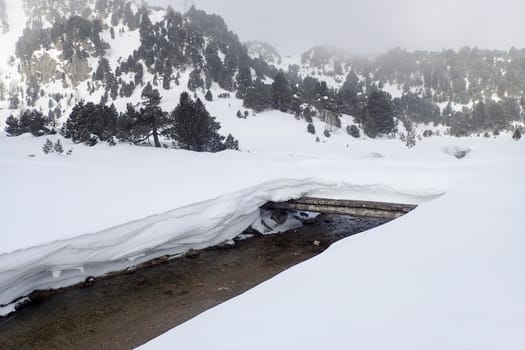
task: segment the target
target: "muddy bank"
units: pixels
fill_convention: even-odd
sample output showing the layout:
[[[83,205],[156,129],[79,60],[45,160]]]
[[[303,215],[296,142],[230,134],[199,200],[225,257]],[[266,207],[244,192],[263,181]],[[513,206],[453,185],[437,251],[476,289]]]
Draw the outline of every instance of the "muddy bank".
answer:
[[[8,318],[0,318],[0,349],[129,349],[138,346],[210,308],[242,293],[288,268],[322,252],[334,242],[343,238],[369,229],[384,223],[384,220],[332,215],[322,215],[313,224],[294,231],[272,236],[257,236],[244,240],[237,240],[234,248],[211,248],[193,254],[141,269],[132,273],[116,275],[99,279],[91,286],[69,288],[40,298]]]

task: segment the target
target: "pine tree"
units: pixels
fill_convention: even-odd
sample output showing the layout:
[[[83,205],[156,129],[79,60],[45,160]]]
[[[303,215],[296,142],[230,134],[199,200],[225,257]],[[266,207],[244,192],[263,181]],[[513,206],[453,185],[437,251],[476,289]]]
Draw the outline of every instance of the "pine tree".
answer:
[[[109,107],[102,104],[97,105],[91,102],[86,104],[82,101],[75,105],[67,121],[61,131],[62,135],[66,138],[71,138],[76,143],[84,143],[93,146],[99,141],[111,141],[113,137],[117,134],[117,120],[118,114],[113,104]]]
[[[48,127],[50,122],[43,115],[40,111],[34,110],[25,110],[20,117],[20,131],[23,133],[30,133],[34,136],[38,137],[53,132]]]
[[[228,134],[224,143],[224,148],[227,150],[239,150],[239,142],[230,134]]]
[[[52,153],[54,151],[54,147],[53,143],[50,139],[46,139],[46,140],[43,146],[42,147],[43,152],[46,154]]]
[[[346,78],[345,82],[340,90],[340,97],[342,101],[345,113],[352,115],[356,113],[358,109],[358,105],[359,99],[358,100],[359,84],[359,79],[355,73],[351,71]]]
[[[520,128],[517,128],[514,133],[513,135],[513,139],[517,141],[521,139],[521,137],[522,137]]]
[[[206,47],[205,51],[206,69],[206,74],[209,75],[212,81],[219,82],[222,73],[224,69],[222,61],[218,55],[217,48],[214,44],[211,44]]]
[[[472,117],[471,122],[471,128],[474,130],[479,130],[485,128],[487,125],[487,116],[485,106],[485,104],[481,101],[475,105],[473,109]]]
[[[163,112],[160,107],[160,103],[162,99],[158,90],[157,89],[153,89],[149,82],[143,90],[141,95],[143,100],[142,104],[145,106],[141,110],[140,122],[146,126],[149,130],[150,134],[153,138],[155,147],[160,148],[161,146],[159,137],[161,129],[163,128],[167,120],[167,113]]]
[[[147,66],[152,66],[155,61],[154,51],[154,47],[156,43],[155,32],[152,27],[153,27],[152,23],[148,15],[148,10],[145,6],[140,9],[141,16],[140,27],[140,33],[141,45],[139,49],[141,54],[144,59]]]
[[[386,93],[382,91],[376,90],[371,93],[368,99],[368,115],[369,119],[373,120],[373,124],[368,120],[368,133],[372,138],[374,134],[387,134],[393,132],[395,126],[393,117],[394,113],[390,96]],[[375,128],[370,127],[374,124]]]
[[[216,119],[211,117],[200,100],[193,101],[187,92],[181,93],[179,104],[171,114],[169,124],[171,125],[165,130],[165,135],[176,141],[181,148],[199,152],[216,152],[226,149],[223,143],[224,137],[219,134],[220,124],[214,120]]]
[[[204,80],[202,78],[201,71],[197,69],[194,69],[190,74],[188,82],[188,88],[190,91],[194,91],[198,89],[199,88],[204,88],[205,84]]]
[[[488,123],[487,127],[496,129],[494,130],[500,132],[498,131],[505,129],[508,125],[508,121],[506,117],[504,108],[501,104],[496,102],[493,102],[488,105],[487,109]]]
[[[307,129],[308,133],[313,134],[315,134],[316,130],[315,132],[315,127],[312,123],[308,123]]]
[[[274,79],[271,90],[272,102],[273,108],[279,110],[286,113],[289,109],[292,101],[292,93],[289,84],[283,71],[282,70],[277,73]]]
[[[56,140],[58,141],[54,144],[53,148],[55,153],[60,154],[62,154],[64,151],[62,144],[61,144],[60,140]]]
[[[411,148],[415,146],[416,144],[416,138],[414,133],[412,132],[408,132],[406,138],[406,146],[409,148]]]
[[[347,133],[351,136],[355,138],[359,138],[360,136],[360,132],[356,125],[350,125],[352,126],[347,126]]]
[[[210,90],[207,90],[207,92],[205,96],[205,99],[210,102],[213,101],[213,96]]]
[[[105,57],[101,57],[98,62],[98,66],[93,76],[94,81],[95,80],[102,81],[106,81],[107,77],[107,75],[111,73],[111,69],[109,63],[109,62]]]
[[[238,97],[240,98],[244,98],[246,94],[253,86],[253,81],[252,76],[251,69],[247,64],[243,64],[239,69],[238,73],[236,77],[236,81],[238,92]]]
[[[257,80],[252,88],[248,90],[244,98],[244,106],[247,108],[251,108],[257,112],[261,112],[266,110],[272,107],[271,86],[264,84],[261,80]]]
[[[374,119],[369,117],[369,118],[366,119],[364,125],[364,131],[369,137],[374,138],[376,137],[378,133],[376,123]]]
[[[20,136],[23,132],[18,118],[17,118],[12,115],[10,115],[6,120],[6,125],[5,129],[4,129],[8,136]]]

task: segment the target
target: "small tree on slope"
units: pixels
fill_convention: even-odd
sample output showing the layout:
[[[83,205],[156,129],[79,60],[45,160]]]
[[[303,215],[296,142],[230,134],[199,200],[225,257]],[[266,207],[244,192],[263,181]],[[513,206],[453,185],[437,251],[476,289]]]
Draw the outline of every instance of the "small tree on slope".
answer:
[[[513,135],[513,139],[517,141],[521,139],[521,137],[522,137],[520,128],[517,128],[514,133]]]

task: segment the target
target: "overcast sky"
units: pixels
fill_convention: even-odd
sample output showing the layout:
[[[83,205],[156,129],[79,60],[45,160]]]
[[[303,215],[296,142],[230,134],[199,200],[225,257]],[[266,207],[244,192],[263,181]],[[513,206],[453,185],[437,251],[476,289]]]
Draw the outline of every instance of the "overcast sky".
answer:
[[[251,40],[266,41],[276,47],[283,55],[300,53],[311,47],[318,45],[331,45],[341,47],[357,54],[376,54],[394,47],[402,47],[412,50],[423,49],[438,50],[444,48],[457,49],[465,45],[489,48],[507,49],[513,46],[520,48],[525,47],[525,0],[323,0],[194,0],[197,7],[221,15],[231,29],[237,33],[242,41]],[[180,10],[183,2],[191,0],[146,0],[151,3],[165,6],[171,4],[176,10]]]

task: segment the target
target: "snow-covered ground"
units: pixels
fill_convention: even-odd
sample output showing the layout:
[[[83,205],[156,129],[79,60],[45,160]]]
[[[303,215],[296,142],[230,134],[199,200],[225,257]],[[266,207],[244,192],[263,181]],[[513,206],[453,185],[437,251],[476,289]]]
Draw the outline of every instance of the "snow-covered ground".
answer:
[[[422,204],[414,212],[383,227],[339,243],[324,254],[281,275],[250,292],[204,314],[146,346],[164,348],[166,343],[197,348],[210,348],[210,342],[223,348],[255,347],[330,348],[465,348],[524,348],[525,317],[525,260],[523,226],[519,215],[524,209],[525,143],[513,141],[507,134],[496,139],[436,137],[419,141],[416,147],[408,150],[401,141],[352,139],[342,129],[316,143],[315,136],[307,133],[293,116],[275,112],[262,113],[242,121],[235,117],[236,99],[217,100],[208,107],[219,118],[225,132],[231,132],[240,140],[243,151],[210,154],[124,145],[112,147],[102,144],[92,148],[62,140],[66,150],[73,148],[73,155],[44,155],[40,149],[45,139],[27,135],[12,139],[0,133],[0,224],[3,242],[0,246],[0,306],[0,314],[12,311],[14,300],[36,289],[61,287],[83,281],[87,277],[127,268],[156,257],[217,244],[232,238],[259,219],[258,207],[270,200],[278,201],[306,195]],[[461,161],[452,155],[455,149],[469,149],[470,153]],[[316,121],[319,136],[324,125]]]
[[[445,195],[421,206],[411,213],[386,225],[337,243],[321,255],[291,269],[238,297],[202,314],[145,345],[139,349],[189,348],[194,349],[487,349],[525,349],[525,231],[522,219],[525,195],[522,146],[514,165],[500,159],[489,160],[479,156],[467,162],[472,168],[472,175],[450,187]]]

